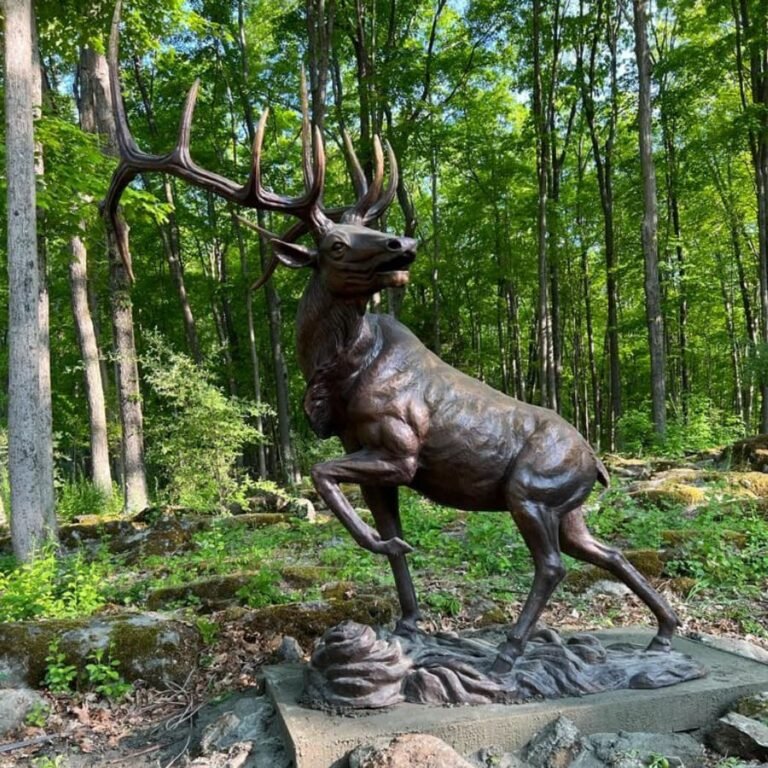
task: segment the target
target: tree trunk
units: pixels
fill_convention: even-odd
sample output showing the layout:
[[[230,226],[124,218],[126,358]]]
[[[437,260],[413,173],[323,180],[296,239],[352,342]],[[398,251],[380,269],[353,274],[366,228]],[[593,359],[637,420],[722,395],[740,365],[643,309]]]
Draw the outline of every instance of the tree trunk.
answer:
[[[294,455],[290,424],[290,408],[288,390],[288,376],[281,336],[281,320],[280,299],[270,279],[264,287],[267,304],[267,313],[275,378],[278,425],[278,446],[281,459],[283,480],[290,485],[294,485],[301,481],[301,475]],[[259,246],[262,271],[267,267],[267,244],[264,237],[259,237]],[[258,211],[259,226],[264,227],[266,222],[262,211]]]
[[[175,287],[181,310],[187,346],[190,354],[199,366],[202,362],[202,355],[194,316],[186,289],[183,264],[181,256],[181,242],[176,213],[176,208],[172,184],[168,176],[163,175],[162,180],[165,200],[171,209],[166,223],[161,225],[162,240],[171,277]],[[134,73],[150,131],[154,135],[158,134],[152,103],[143,77],[140,60],[134,56]]]
[[[21,561],[29,560],[47,539],[56,537],[52,463],[48,457],[52,449],[49,436],[50,412],[50,381],[46,382],[48,365],[41,359],[48,353],[46,339],[47,317],[40,319],[47,306],[41,299],[41,267],[38,254],[36,210],[34,125],[35,94],[34,69],[38,63],[33,53],[31,0],[5,0],[5,96],[7,179],[9,307],[9,377],[8,388],[9,475],[11,496],[11,530],[14,553]]]
[[[639,143],[643,196],[643,210],[642,243],[644,258],[646,313],[648,328],[651,375],[652,414],[655,431],[658,437],[663,437],[666,431],[666,370],[664,340],[664,323],[661,304],[661,293],[658,263],[657,229],[658,225],[656,179],[652,142],[651,64],[647,35],[647,0],[633,0],[633,12],[635,36],[635,50],[638,73],[639,103],[638,109]]]
[[[119,215],[117,232],[108,232],[109,250],[110,292],[119,410],[121,418],[122,434],[121,438],[124,500],[125,513],[133,514],[147,507],[148,499],[144,459],[143,416],[135,341],[129,278],[120,255],[117,238],[121,238],[128,249],[128,227]]]
[[[550,184],[550,159],[549,132],[543,99],[542,48],[542,11],[541,0],[533,0],[533,64],[534,68],[533,97],[533,108],[537,139],[537,168],[538,190],[537,223],[538,297],[537,307],[539,376],[541,387],[541,406],[557,409],[556,369],[553,349],[552,326],[549,297],[549,278],[547,209]]]
[[[70,240],[71,260],[69,266],[69,275],[75,330],[83,364],[85,388],[89,418],[91,459],[91,475],[94,486],[107,496],[112,494],[112,485],[108,440],[106,409],[97,338],[91,316],[88,300],[87,255],[86,248],[81,238],[75,237]]]
[[[125,511],[130,514],[144,509],[148,502],[144,457],[143,415],[139,381],[129,280],[117,246],[118,238],[122,240],[125,253],[129,251],[128,226],[118,217],[117,232],[107,232],[110,281],[110,301],[117,380],[118,402],[122,434],[121,438],[124,504]],[[104,152],[115,155],[116,136],[106,56],[86,47],[82,52],[80,69],[82,109],[81,116],[83,130],[99,134],[104,139]]]

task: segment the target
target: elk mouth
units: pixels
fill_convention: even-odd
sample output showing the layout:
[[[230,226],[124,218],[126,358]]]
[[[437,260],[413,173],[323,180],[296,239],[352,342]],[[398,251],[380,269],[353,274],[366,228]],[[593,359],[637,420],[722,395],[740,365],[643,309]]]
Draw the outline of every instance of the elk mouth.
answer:
[[[401,272],[407,272],[410,266],[413,262],[416,254],[412,251],[407,251],[382,263],[376,267],[376,273],[380,274],[387,274]]]

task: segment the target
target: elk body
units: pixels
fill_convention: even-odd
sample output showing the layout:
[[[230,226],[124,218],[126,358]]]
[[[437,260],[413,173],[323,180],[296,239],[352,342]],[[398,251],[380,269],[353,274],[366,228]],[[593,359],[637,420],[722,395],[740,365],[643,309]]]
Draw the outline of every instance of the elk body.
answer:
[[[519,617],[500,648],[494,671],[504,673],[513,665],[564,572],[561,552],[603,568],[615,575],[646,603],[659,623],[650,650],[668,650],[678,619],[668,604],[620,552],[596,540],[586,528],[582,505],[596,482],[608,485],[606,469],[579,432],[554,412],[515,400],[449,366],[425,347],[406,327],[390,316],[365,312],[370,297],[385,288],[404,285],[416,251],[416,241],[376,231],[367,225],[379,217],[393,199],[397,181],[396,159],[387,144],[391,179],[383,191],[384,160],[379,140],[374,140],[375,174],[369,185],[345,136],[358,198],[354,207],[325,211],[320,203],[326,167],[322,139],[315,131],[313,154],[306,117],[303,139],[306,193],[298,198],[283,197],[261,187],[260,158],[266,115],[262,116],[255,139],[252,172],[243,187],[197,166],[191,159],[188,142],[197,83],[186,102],[176,149],[161,158],[139,152],[129,132],[120,93],[117,63],[118,8],[110,41],[111,82],[122,158],[104,204],[108,218],[115,215],[121,192],[138,173],[155,170],[169,173],[242,206],[292,214],[300,220],[282,238],[270,234],[274,257],[259,284],[267,280],[279,263],[311,271],[297,314],[297,345],[300,366],[307,383],[304,407],[313,429],[320,437],[339,436],[347,454],[313,466],[312,477],[318,493],[360,546],[388,557],[395,579],[402,614],[397,631],[415,632],[420,613],[405,555],[412,549],[404,540],[398,505],[398,487],[407,486],[440,503],[466,510],[510,512],[532,556],[535,568],[533,585]],[[358,483],[374,518],[375,529],[363,522],[341,490],[340,483]],[[297,243],[298,237],[308,233],[314,238],[314,248]]]

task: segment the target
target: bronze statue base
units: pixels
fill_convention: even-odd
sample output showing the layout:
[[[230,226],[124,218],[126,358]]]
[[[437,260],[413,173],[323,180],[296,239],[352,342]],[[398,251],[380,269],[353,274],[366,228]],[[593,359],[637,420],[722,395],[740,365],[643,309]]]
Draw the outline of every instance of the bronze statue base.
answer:
[[[319,642],[306,669],[303,704],[313,708],[340,711],[390,707],[404,701],[421,704],[448,705],[512,704],[536,699],[575,696],[613,690],[661,688],[706,676],[708,670],[684,653],[650,651],[628,644],[614,644],[606,647],[593,635],[582,633],[564,639],[552,630],[541,630],[533,634],[522,655],[509,672],[499,674],[491,671],[498,653],[497,645],[484,640],[443,633],[434,635],[418,632],[406,637],[398,636],[387,630],[347,621],[329,630]]]

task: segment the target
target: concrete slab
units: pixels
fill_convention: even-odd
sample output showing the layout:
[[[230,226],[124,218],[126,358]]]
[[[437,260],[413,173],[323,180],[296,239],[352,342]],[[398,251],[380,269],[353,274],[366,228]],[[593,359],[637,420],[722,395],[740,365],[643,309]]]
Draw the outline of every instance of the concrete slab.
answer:
[[[402,704],[389,711],[364,712],[349,717],[302,708],[296,702],[302,691],[303,668],[299,665],[285,665],[265,668],[267,691],[274,702],[289,751],[293,753],[297,768],[343,768],[345,756],[356,747],[382,737],[414,732],[431,734],[444,740],[464,755],[486,746],[497,745],[508,751],[522,746],[538,731],[560,715],[568,716],[584,734],[619,731],[676,732],[702,728],[724,713],[730,703],[744,695],[768,689],[768,665],[691,640],[676,637],[674,647],[696,659],[710,670],[708,677],[667,688],[651,690],[628,690],[515,705],[491,705],[452,708]],[[654,634],[651,630],[618,630],[594,633],[605,644],[627,642],[645,646]]]

